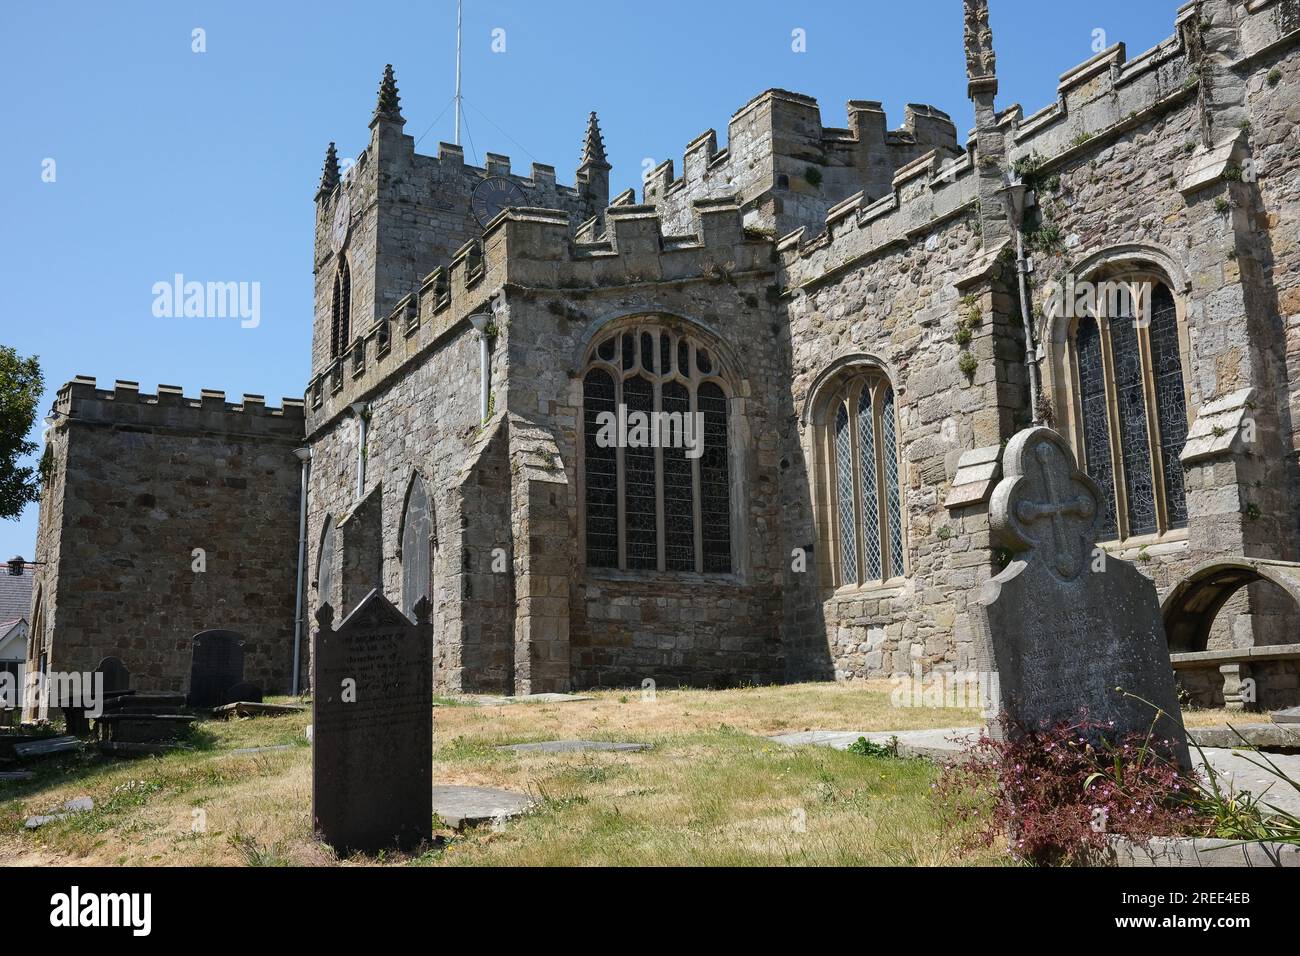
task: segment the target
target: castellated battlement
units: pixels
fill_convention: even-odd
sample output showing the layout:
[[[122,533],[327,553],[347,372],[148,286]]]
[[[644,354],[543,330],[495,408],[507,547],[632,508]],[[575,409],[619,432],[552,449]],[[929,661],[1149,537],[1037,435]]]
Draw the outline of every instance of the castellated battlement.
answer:
[[[681,176],[676,176],[673,160],[665,160],[647,175],[643,192],[644,202],[659,207],[668,233],[687,230],[695,200],[736,195],[747,226],[780,235],[799,227],[818,229],[830,207],[859,191],[874,199],[887,192],[896,170],[928,152],[937,151],[945,157],[961,155],[951,117],[931,105],[908,104],[902,128],[889,131],[884,110],[878,101],[854,100],[847,103],[847,128],[825,127],[815,98],[772,88],[754,98],[733,115],[728,125],[728,147],[718,150],[716,131],[709,129],[686,145]]]
[[[1056,101],[1027,117],[1017,103],[998,112],[996,131],[1003,136],[1008,163],[1030,163],[1040,178],[1099,153],[1130,132],[1196,100],[1201,82],[1189,33],[1208,29],[1196,17],[1196,4],[1188,3],[1178,11],[1173,35],[1131,60],[1120,41],[1060,75]],[[946,162],[943,150],[930,151],[895,171],[888,190],[878,197],[863,189],[829,209],[821,222],[784,232],[778,242],[783,284],[788,290],[828,278],[852,264],[875,257],[894,245],[922,242],[951,219],[974,214],[978,208],[979,135],[972,130],[965,155],[955,162]],[[1294,30],[1287,11],[1296,4],[1279,0],[1252,0],[1231,26],[1241,34],[1243,63],[1263,54]]]
[[[304,409],[302,400],[283,398],[279,407],[266,405],[264,395],[244,394],[240,402],[227,402],[224,391],[203,389],[198,397],[186,397],[180,387],[160,384],[155,394],[142,393],[137,382],[117,380],[111,389],[98,388],[94,377],[78,376],[58,390],[53,406],[57,425],[65,422],[144,430],[200,432],[204,434],[276,438],[300,442],[303,436]]]
[[[739,203],[732,197],[698,200],[693,205],[693,232],[681,235],[666,234],[660,212],[654,206],[629,204],[625,196],[606,210],[604,238],[584,241],[573,235],[568,214],[563,210],[511,207],[489,222],[482,238],[464,243],[446,265],[435,268],[390,313],[361,332],[342,356],[311,379],[306,392],[308,435],[347,410],[350,404],[369,396],[411,364],[459,335],[473,334],[469,316],[493,311],[493,299],[509,286],[569,290],[708,278],[771,269],[771,239],[742,226]]]

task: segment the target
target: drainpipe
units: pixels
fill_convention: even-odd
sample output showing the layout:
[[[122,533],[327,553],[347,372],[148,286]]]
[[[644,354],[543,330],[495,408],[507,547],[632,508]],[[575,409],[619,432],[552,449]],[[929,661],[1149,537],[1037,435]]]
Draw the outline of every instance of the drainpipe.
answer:
[[[481,422],[486,422],[489,416],[490,398],[490,373],[489,340],[487,329],[492,317],[489,313],[480,313],[469,316],[469,320],[477,333],[480,346],[480,377],[481,391],[480,414]]]
[[[360,501],[364,494],[367,429],[367,418],[368,404],[364,402],[351,403],[350,408],[358,422],[357,480],[356,493],[356,500]]]
[[[304,605],[306,524],[309,464],[311,459],[311,448],[304,446],[293,450],[301,462],[301,479],[298,552],[292,682],[292,696],[298,696],[300,689],[300,656],[301,638],[304,619]]]
[[[1020,307],[1025,336],[1025,359],[1030,395],[1031,422],[1035,427],[1042,424],[1039,411],[1040,386],[1036,336],[1027,291],[1027,279],[1031,266],[1025,255],[1021,226],[1027,195],[1024,181],[1008,176],[1007,184],[1001,191],[1006,197],[1006,209],[1015,241]]]

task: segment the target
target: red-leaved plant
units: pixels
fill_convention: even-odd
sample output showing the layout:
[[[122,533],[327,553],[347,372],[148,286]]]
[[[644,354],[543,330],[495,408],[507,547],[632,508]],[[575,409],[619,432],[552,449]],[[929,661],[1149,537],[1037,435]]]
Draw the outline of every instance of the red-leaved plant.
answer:
[[[1101,862],[1109,835],[1122,835],[1144,846],[1154,836],[1206,835],[1214,825],[1190,799],[1199,791],[1195,779],[1167,758],[1169,743],[1148,734],[1115,735],[1110,725],[1090,720],[1083,710],[1076,719],[1038,728],[1020,727],[1002,716],[1003,740],[982,736],[961,758],[945,766],[935,786],[935,796],[946,819],[965,835],[968,849],[1008,839],[1013,854],[1034,864],[1073,865]]]

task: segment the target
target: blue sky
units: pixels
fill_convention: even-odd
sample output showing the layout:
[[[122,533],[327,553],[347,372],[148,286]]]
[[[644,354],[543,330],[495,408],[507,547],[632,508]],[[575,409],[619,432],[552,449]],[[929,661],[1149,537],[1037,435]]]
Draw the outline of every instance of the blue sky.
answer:
[[[383,64],[394,63],[407,126],[427,154],[452,137],[455,0],[386,3],[92,0],[0,1],[0,224],[0,342],[41,358],[48,385],[41,418],[59,385],[77,374],[134,380],[150,393],[161,383],[267,396],[268,405],[302,393],[309,370],[313,198],[327,141],[348,157],[364,146]],[[796,4],[762,0],[615,2],[604,0],[465,0],[464,49],[467,159],[480,164],[485,150],[510,155],[517,172],[535,160],[555,165],[560,182],[572,183],[587,111],[598,110],[613,170],[610,194],[639,184],[643,160],[681,159],[683,145],[711,126],[725,145],[727,117],[759,91],[776,86],[816,96],[827,126],[843,126],[845,100],[882,99],[892,126],[901,122],[904,102],[930,103],[952,114],[963,142],[973,120],[965,89],[960,0],[850,0]],[[1072,3],[990,0],[1003,106],[1019,101],[1029,113],[1053,101],[1058,75],[1093,54],[1094,30],[1138,54],[1171,34],[1178,0],[1078,0]],[[260,283],[260,324],[247,329],[236,319],[155,317],[152,287],[178,273],[191,280]],[[37,509],[32,505],[19,521],[0,521],[0,557],[33,553]],[[192,52],[194,28],[205,30],[206,52]],[[791,50],[795,29],[806,31],[806,53]],[[490,49],[497,28],[504,30],[505,52]],[[54,159],[54,182],[42,181],[47,159]]]

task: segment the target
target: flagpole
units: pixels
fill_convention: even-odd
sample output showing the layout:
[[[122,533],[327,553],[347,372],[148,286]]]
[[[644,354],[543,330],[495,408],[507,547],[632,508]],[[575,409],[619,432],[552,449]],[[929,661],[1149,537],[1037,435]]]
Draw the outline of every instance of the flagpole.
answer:
[[[456,145],[461,145],[461,44],[462,22],[462,0],[457,0],[456,56],[455,107],[455,137],[454,141]]]

